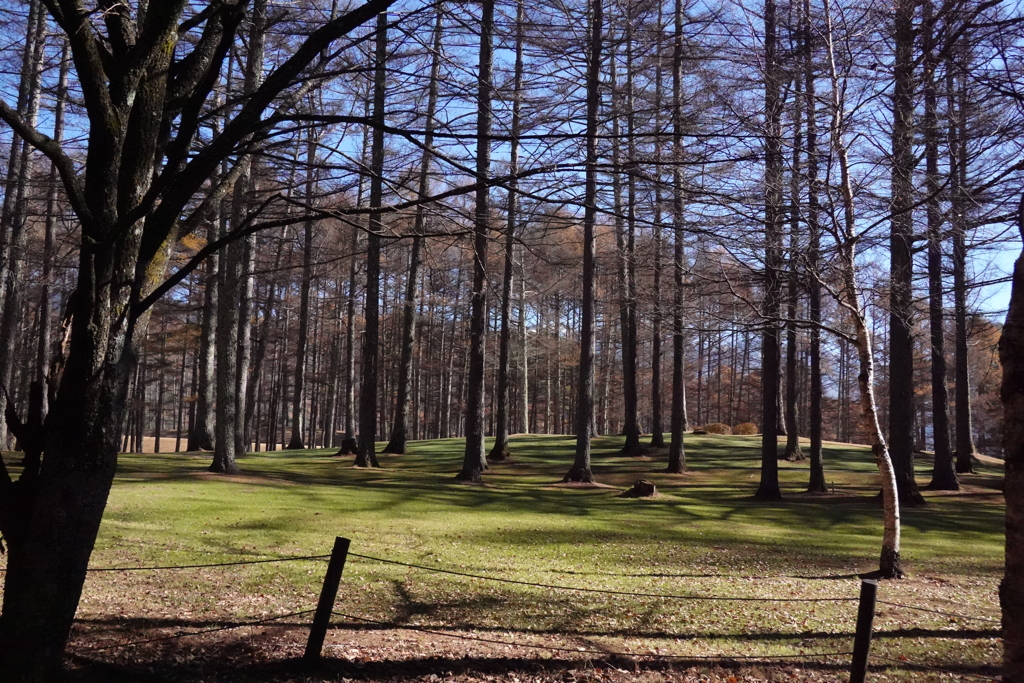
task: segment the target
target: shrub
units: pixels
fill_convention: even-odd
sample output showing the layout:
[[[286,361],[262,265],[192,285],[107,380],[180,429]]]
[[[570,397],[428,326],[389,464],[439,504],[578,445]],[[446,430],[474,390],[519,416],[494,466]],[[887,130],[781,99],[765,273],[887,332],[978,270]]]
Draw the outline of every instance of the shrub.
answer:
[[[756,425],[749,422],[739,424],[733,428],[732,433],[736,435],[755,435],[759,433],[759,431]]]
[[[706,425],[702,428],[705,432],[710,434],[727,435],[732,434],[732,430],[727,424],[721,423],[711,423]]]

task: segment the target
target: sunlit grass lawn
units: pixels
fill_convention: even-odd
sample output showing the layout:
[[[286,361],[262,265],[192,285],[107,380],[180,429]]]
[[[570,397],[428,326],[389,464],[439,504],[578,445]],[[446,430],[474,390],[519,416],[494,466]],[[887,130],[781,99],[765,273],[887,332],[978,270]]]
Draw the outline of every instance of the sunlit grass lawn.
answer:
[[[687,475],[663,475],[664,452],[640,459],[617,456],[622,439],[600,438],[594,444],[594,473],[604,487],[578,488],[557,485],[572,460],[572,437],[522,436],[512,438],[513,460],[493,466],[482,486],[456,484],[464,443],[457,440],[413,442],[406,456],[382,455],[380,470],[361,470],[323,450],[251,454],[239,462],[245,473],[234,478],[208,474],[208,455],[123,455],[93,560],[95,567],[199,564],[329,552],[336,534],[352,539],[352,553],[527,582],[644,593],[728,597],[807,598],[856,597],[861,573],[877,568],[882,520],[876,469],[867,449],[833,444],[826,449],[826,477],[835,492],[824,496],[807,495],[808,463],[779,463],[785,501],[771,505],[752,501],[759,477],[759,437],[687,436]],[[349,558],[336,610],[344,615],[437,629],[499,633],[517,642],[684,655],[788,655],[849,651],[857,603],[700,601],[587,593],[482,581],[353,558]],[[999,661],[998,623],[960,620],[947,614],[998,619],[996,589],[1002,561],[1002,502],[997,468],[982,465],[979,474],[964,477],[965,491],[955,495],[926,493],[927,507],[903,510],[903,555],[909,579],[883,583],[879,599],[938,610],[942,615],[879,605],[877,656],[976,672]],[[79,616],[86,620],[112,614],[199,623],[262,617],[314,607],[325,565],[308,561],[194,570],[91,574]],[[618,496],[640,476],[656,482],[660,495],[650,500]],[[919,483],[927,484],[930,463],[919,461]],[[920,672],[894,674],[895,679],[929,680]]]

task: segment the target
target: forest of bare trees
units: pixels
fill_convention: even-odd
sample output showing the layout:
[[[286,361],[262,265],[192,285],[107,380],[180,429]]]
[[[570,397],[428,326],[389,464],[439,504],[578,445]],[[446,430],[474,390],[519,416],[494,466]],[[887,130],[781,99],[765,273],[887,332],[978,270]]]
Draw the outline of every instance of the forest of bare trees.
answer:
[[[900,503],[922,502],[912,471],[916,452],[935,452],[931,488],[954,489],[977,451],[1001,455],[998,350],[1024,163],[1020,9],[989,0],[897,1],[766,0],[762,3],[625,0],[341,3],[336,0],[205,2],[9,0],[0,3],[3,42],[0,378],[9,406],[0,418],[0,448],[24,450],[26,475],[0,478],[0,527],[12,558],[3,613],[8,624],[33,599],[53,602],[48,624],[66,617],[70,598],[10,590],[48,573],[83,577],[91,541],[59,561],[36,555],[95,532],[118,452],[209,450],[212,471],[237,472],[245,451],[349,447],[361,466],[376,465],[375,441],[400,454],[409,440],[466,437],[462,480],[486,477],[485,436],[496,436],[491,461],[516,456],[510,433],[576,434],[577,458],[566,478],[587,482],[592,435],[625,434],[624,452],[639,455],[664,446],[669,471],[685,470],[684,430],[751,423],[764,444],[760,497],[777,498],[776,459],[812,459],[810,490],[827,486],[822,440],[871,443],[886,451]],[[98,511],[60,541],[40,531],[60,521],[25,513],[60,498],[80,465],[97,477],[81,504]],[[62,648],[67,634],[30,647]]]

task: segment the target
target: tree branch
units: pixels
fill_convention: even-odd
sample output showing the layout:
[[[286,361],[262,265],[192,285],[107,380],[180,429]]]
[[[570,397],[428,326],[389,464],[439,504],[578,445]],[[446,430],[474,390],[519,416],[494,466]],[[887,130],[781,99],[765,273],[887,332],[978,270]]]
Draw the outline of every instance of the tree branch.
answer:
[[[16,111],[11,108],[4,100],[0,100],[0,119],[11,127],[13,131],[46,156],[53,163],[61,178],[69,199],[73,208],[83,223],[91,222],[92,218],[84,200],[84,194],[78,176],[78,172],[72,161],[63,151],[57,142],[27,124]]]

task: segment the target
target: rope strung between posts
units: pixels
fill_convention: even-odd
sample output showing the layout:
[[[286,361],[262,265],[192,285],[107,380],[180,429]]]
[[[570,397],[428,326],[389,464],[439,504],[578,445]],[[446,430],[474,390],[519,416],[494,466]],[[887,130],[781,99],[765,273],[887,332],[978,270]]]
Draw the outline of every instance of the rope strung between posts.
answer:
[[[303,610],[249,622],[191,632],[158,637],[125,643],[94,647],[81,648],[81,651],[93,652],[121,648],[129,647],[161,641],[172,640],[206,634],[232,630],[245,627],[256,626],[292,617],[305,615],[313,612],[315,610]]]
[[[327,555],[301,556],[293,556],[278,558],[218,563],[183,565],[145,566],[137,567],[95,567],[86,569],[88,573],[103,572],[119,572],[142,571],[174,570],[224,567],[300,561],[327,560],[331,557]],[[6,568],[0,568],[0,572],[5,572]]]
[[[643,593],[605,589],[578,587],[539,583],[474,574],[452,570],[407,563],[349,552],[348,556],[357,558],[432,572],[503,583],[550,589],[635,597],[704,601],[765,602],[854,602],[859,599],[854,597],[840,598],[769,598],[747,597],[707,596],[688,594],[675,594]]]
[[[814,657],[850,656],[852,652],[833,652],[786,655],[728,655],[706,656],[621,652],[579,648],[525,644],[440,631],[414,626],[391,623],[335,612],[331,613],[337,616],[352,620],[396,629],[407,630],[454,639],[532,649],[580,654],[592,654],[610,657],[632,657],[711,661],[792,659]]]
[[[327,555],[303,556],[294,556],[278,558],[220,563],[186,565],[164,566],[120,567],[101,567],[88,569],[89,572],[143,571],[209,568],[287,562],[293,561],[322,560],[331,558]]]
[[[953,613],[937,610],[898,603],[882,600],[878,600],[878,604],[884,604],[890,606],[918,611],[930,613],[948,617],[990,623],[1001,624],[1001,620],[982,617],[976,617]]]

